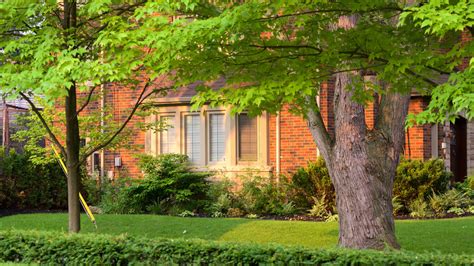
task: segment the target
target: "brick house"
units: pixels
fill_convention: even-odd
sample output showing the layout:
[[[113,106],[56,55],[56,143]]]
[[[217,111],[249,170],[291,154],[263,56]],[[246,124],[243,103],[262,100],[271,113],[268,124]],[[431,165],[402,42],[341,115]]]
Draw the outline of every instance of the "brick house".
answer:
[[[203,106],[198,112],[192,112],[189,103],[195,92],[193,85],[170,93],[166,96],[152,99],[151,103],[157,108],[157,114],[144,118],[135,116],[128,126],[133,128],[133,136],[129,142],[134,148],[101,151],[91,156],[88,170],[104,177],[117,178],[122,176],[137,177],[141,176],[135,155],[145,153],[157,155],[163,153],[178,153],[187,154],[196,169],[217,171],[231,177],[251,173],[263,176],[294,173],[298,168],[306,166],[308,162],[317,159],[318,151],[304,119],[291,113],[285,106],[278,114],[269,114],[265,113],[258,117],[251,118],[245,114],[231,115],[228,107],[214,108]],[[474,121],[468,121],[460,117],[454,124],[414,126],[406,131],[405,158],[419,159],[442,158],[455,175],[456,180],[462,180],[465,176],[474,174]],[[106,95],[103,103],[113,110],[115,120],[122,120],[127,114],[126,110],[132,106],[136,97],[135,92],[124,87],[106,86]],[[334,116],[332,112],[334,87],[333,82],[326,82],[319,99],[324,121],[330,132],[333,130]],[[166,131],[158,132],[138,130],[137,123],[156,121],[158,120],[170,125]],[[426,107],[429,101],[428,97],[412,93],[409,113],[418,113]],[[367,127],[373,126],[375,105],[371,104],[366,109]],[[222,86],[223,81],[217,81],[213,86]]]

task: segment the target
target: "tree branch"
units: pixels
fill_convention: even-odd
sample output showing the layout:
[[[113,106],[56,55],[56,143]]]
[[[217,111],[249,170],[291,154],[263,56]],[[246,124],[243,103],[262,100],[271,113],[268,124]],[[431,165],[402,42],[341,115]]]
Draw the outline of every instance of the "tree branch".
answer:
[[[310,96],[305,96],[308,109],[306,113],[306,117],[308,121],[308,125],[311,133],[316,143],[318,149],[322,153],[323,157],[327,159],[331,157],[332,150],[333,146],[333,141],[327,130],[321,115],[319,107],[317,104],[315,99]]]
[[[90,102],[91,99],[94,91],[95,91],[96,87],[95,85],[89,92],[85,103],[77,110],[76,115],[80,115],[78,114],[83,111]]]
[[[358,10],[344,9],[337,9],[339,8],[331,9],[311,10],[302,12],[285,14],[281,15],[277,15],[264,18],[257,19],[257,21],[264,21],[274,19],[278,19],[288,17],[292,17],[304,15],[308,15],[320,13],[342,13],[346,14],[355,13],[368,13],[382,11],[403,11],[403,8],[401,8],[397,6],[390,6],[386,7],[368,9],[363,11],[362,10],[356,11]]]
[[[322,51],[321,49],[314,46],[306,45],[250,45],[250,47],[262,48],[263,49],[303,49],[308,48],[306,49],[311,49],[315,50],[319,52],[323,52]]]
[[[404,95],[397,93],[387,93],[383,94],[380,102],[378,113],[376,115],[374,128],[383,134],[384,138],[388,138],[390,142],[393,142],[395,148],[401,150],[396,150],[395,153],[401,153],[405,140],[403,132],[404,132],[405,122],[408,111],[410,95]]]
[[[125,128],[131,120],[138,109],[147,98],[154,94],[170,89],[170,87],[163,87],[154,89],[148,93],[146,93],[147,90],[152,83],[152,82],[149,78],[142,89],[140,94],[129,115],[118,129],[118,130],[113,133],[109,138],[102,143],[84,153],[78,163],[81,164],[87,160],[87,158],[95,152],[108,146]],[[159,83],[160,84],[164,81],[164,76]]]
[[[65,149],[63,145],[61,145],[61,144],[51,129],[42,115],[41,112],[36,106],[33,102],[28,96],[21,92],[19,92],[20,96],[25,100],[26,100],[31,107],[33,111],[37,116],[40,120],[45,129],[50,137],[52,141],[60,150],[62,154],[65,158],[67,158],[67,154]]]

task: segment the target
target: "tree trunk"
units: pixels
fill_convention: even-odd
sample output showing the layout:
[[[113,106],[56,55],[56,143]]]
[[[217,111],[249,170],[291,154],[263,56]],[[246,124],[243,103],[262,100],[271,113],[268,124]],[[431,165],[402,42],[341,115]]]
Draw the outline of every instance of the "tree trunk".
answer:
[[[388,247],[399,249],[395,234],[392,200],[393,181],[404,141],[404,122],[407,114],[409,97],[391,93],[384,96],[380,105],[374,130],[368,130],[366,125],[364,105],[352,101],[352,76],[359,73],[341,73],[336,75],[335,94],[335,140],[330,153],[326,159],[329,171],[336,190],[336,199],[339,216],[339,246],[343,247],[361,249],[382,249]]]
[[[348,248],[363,249],[383,249],[387,247],[399,249],[395,234],[392,200],[393,182],[400,155],[403,150],[405,138],[404,126],[408,110],[409,95],[402,95],[386,89],[377,105],[376,121],[373,129],[369,130],[366,125],[364,105],[352,101],[354,89],[352,82],[352,77],[362,74],[358,72],[347,73],[343,72],[335,75],[334,111],[335,117],[335,133],[333,138],[329,135],[320,115],[318,108],[308,109],[307,117],[310,131],[320,151],[326,162],[336,193],[336,201],[339,218],[339,246]],[[356,26],[357,15],[351,16],[341,16],[332,29],[350,29]],[[311,104],[312,99],[306,101]]]
[[[74,84],[69,90],[65,101],[66,121],[66,145],[67,158],[66,165],[68,173],[68,203],[69,225],[69,231],[76,233],[80,231],[80,204],[79,199],[80,177],[80,166],[79,162],[80,150],[80,145],[79,124],[76,110],[77,102],[76,88]]]

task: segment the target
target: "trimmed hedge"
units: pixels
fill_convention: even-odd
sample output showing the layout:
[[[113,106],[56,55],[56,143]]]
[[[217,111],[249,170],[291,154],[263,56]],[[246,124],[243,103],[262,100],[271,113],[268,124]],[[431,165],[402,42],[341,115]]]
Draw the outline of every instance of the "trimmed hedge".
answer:
[[[154,239],[136,238],[122,235],[118,236],[83,234],[69,235],[63,233],[51,232],[23,231],[0,231],[0,261],[9,262],[35,263],[46,264],[127,264],[131,263],[148,264],[276,264],[280,265],[295,264],[302,264],[319,265],[323,264],[348,265],[397,265],[401,264],[420,265],[474,265],[474,257],[466,255],[448,255],[424,253],[362,251],[338,249],[326,250],[314,250],[295,247],[287,247],[275,245],[237,244],[197,240],[169,239]]]

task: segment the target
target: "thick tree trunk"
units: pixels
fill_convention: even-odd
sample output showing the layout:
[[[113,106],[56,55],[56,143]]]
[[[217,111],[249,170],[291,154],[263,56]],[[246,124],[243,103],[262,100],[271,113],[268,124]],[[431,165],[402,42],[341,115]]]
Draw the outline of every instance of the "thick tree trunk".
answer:
[[[353,95],[352,76],[361,74],[357,72],[347,73],[335,74],[336,81],[334,98],[335,134],[333,138],[328,134],[319,112],[315,109],[309,109],[307,115],[310,130],[317,145],[326,162],[333,183],[336,191],[336,201],[339,217],[339,246],[348,248],[363,249],[383,249],[387,247],[399,249],[395,234],[392,200],[393,181],[405,139],[404,125],[408,110],[409,95],[403,96],[387,90],[382,96],[377,109],[375,126],[371,131],[366,126],[364,105],[352,101]],[[333,29],[350,29],[356,26],[357,15],[339,17],[338,23],[334,25]],[[311,106],[315,106],[311,99],[307,99]]]
[[[394,220],[392,212],[392,199],[393,177],[394,172],[387,169],[393,169],[397,162],[391,161],[386,164],[376,160],[380,155],[385,153],[387,146],[382,143],[378,145],[379,151],[375,150],[371,151],[365,142],[356,141],[346,147],[341,146],[335,147],[333,160],[328,164],[333,182],[335,186],[337,206],[339,217],[339,246],[348,248],[367,249],[382,249],[386,247],[399,248],[395,235]]]
[[[359,73],[341,73],[336,75],[335,102],[335,140],[330,154],[326,159],[331,177],[335,187],[340,229],[339,238],[339,246],[348,248],[369,249],[399,248],[395,235],[392,198],[393,181],[404,141],[404,133],[403,126],[407,113],[409,97],[396,94],[388,94],[383,97],[377,117],[375,128],[369,131],[366,126],[364,106],[352,100],[351,76]]]
[[[80,177],[80,166],[79,162],[80,150],[80,140],[78,119],[76,110],[77,102],[76,87],[72,86],[70,89],[65,101],[66,119],[66,144],[67,160],[66,165],[68,172],[68,203],[69,225],[69,232],[79,232],[80,228],[80,204],[79,199]]]

